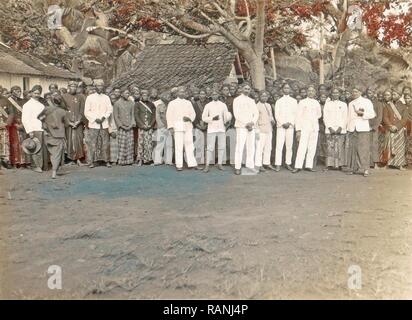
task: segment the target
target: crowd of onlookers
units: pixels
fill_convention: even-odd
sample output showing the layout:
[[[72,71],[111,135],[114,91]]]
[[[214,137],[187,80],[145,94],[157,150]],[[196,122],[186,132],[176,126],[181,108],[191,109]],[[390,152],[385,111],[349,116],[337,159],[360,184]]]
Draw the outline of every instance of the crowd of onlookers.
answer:
[[[294,173],[304,169],[315,172],[318,164],[324,165],[324,170],[342,170],[351,173],[369,174],[370,169],[393,167],[402,170],[412,162],[412,99],[410,87],[393,88],[377,91],[373,88],[363,88],[355,85],[351,90],[320,85],[299,86],[298,82],[285,80],[267,81],[265,91],[254,90],[247,82],[241,83],[215,84],[199,88],[192,86],[172,88],[160,92],[155,88],[139,88],[136,84],[121,88],[105,86],[103,80],[97,79],[90,86],[81,82],[69,81],[67,88],[60,88],[55,84],[50,85],[47,93],[43,94],[43,88],[37,84],[29,91],[22,92],[21,87],[15,86],[8,90],[0,87],[0,156],[1,166],[8,169],[29,167],[38,172],[42,172],[52,166],[52,177],[55,178],[61,165],[68,164],[87,165],[91,168],[102,162],[108,167],[115,165],[175,165],[178,171],[182,171],[185,161],[188,168],[196,168],[208,172],[212,163],[221,171],[227,163],[233,165],[235,174],[240,174],[243,163],[251,174],[269,170],[280,171],[282,166]]]

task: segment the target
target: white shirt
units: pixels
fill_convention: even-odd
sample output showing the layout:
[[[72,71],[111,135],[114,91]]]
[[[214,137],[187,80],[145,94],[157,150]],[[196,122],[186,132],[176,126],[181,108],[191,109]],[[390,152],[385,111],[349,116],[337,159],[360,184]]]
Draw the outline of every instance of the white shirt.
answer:
[[[325,133],[328,134],[330,133],[329,128],[331,128],[336,131],[340,126],[342,129],[341,133],[346,133],[347,122],[348,112],[348,107],[346,103],[339,100],[333,101],[327,101],[324,107],[323,112],[323,119],[325,126]]]
[[[275,118],[277,123],[277,127],[283,127],[281,126],[287,123],[290,123],[295,126],[296,113],[298,109],[298,104],[297,100],[292,97],[284,95],[284,96],[277,100],[275,104]]]
[[[233,111],[235,119],[235,128],[245,128],[246,124],[251,122],[255,125],[258,121],[259,113],[255,101],[251,98],[243,94],[235,98],[233,102]]]
[[[192,123],[195,120],[196,114],[192,104],[189,100],[177,98],[169,103],[167,109],[166,116],[166,120],[168,129],[173,128],[177,132],[184,132],[192,129],[193,127]],[[183,122],[183,117],[189,117],[192,122]]]
[[[268,103],[257,102],[257,107],[259,112],[258,127],[261,133],[267,133],[272,132],[272,121],[274,121],[274,119],[271,105]]]
[[[210,133],[225,132],[225,123],[231,120],[232,116],[228,109],[226,104],[220,101],[211,101],[205,105],[202,115],[202,120],[208,124],[207,132]],[[214,116],[219,116],[219,120],[213,120]]]
[[[319,119],[321,118],[322,114],[320,103],[316,100],[312,98],[305,98],[299,102],[298,106],[298,110],[296,118],[295,127],[297,131],[303,130],[304,131],[319,131]]]
[[[113,111],[113,107],[110,99],[107,95],[95,93],[90,95],[86,98],[85,105],[85,109],[84,113],[89,122],[88,127],[94,129],[100,129],[100,125],[95,122],[96,119],[100,119],[105,116],[105,119],[102,124],[102,128],[105,129],[109,128],[109,118]]]
[[[36,131],[43,131],[42,124],[42,122],[37,118],[40,113],[42,112],[45,107],[43,104],[36,100],[32,98],[30,100],[23,105],[22,116],[22,123],[26,132],[29,133]]]
[[[376,114],[374,110],[373,103],[368,99],[361,96],[354,100],[349,103],[348,112],[348,118],[347,131],[352,132],[356,131],[359,132],[370,132],[369,120],[375,118]],[[358,116],[355,111],[355,110],[359,111],[362,107],[364,110],[363,116]]]

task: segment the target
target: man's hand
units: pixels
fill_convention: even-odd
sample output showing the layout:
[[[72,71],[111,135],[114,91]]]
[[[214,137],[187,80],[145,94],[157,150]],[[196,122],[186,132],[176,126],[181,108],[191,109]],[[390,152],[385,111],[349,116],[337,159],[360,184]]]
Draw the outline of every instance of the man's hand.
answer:
[[[364,109],[362,108],[358,108],[360,109],[356,110],[357,115],[361,117],[364,115]]]
[[[215,121],[219,120],[220,116],[219,118],[219,115],[217,115],[211,119]]]
[[[189,117],[185,116],[183,118],[184,123],[185,122],[192,122],[192,121]]]
[[[332,127],[327,128],[329,129],[330,134],[333,134],[331,135],[336,134],[335,129],[334,131]]]
[[[30,131],[29,136],[32,140],[34,138],[34,134],[35,133],[31,132]]]
[[[392,133],[396,133],[398,130],[399,129],[395,126],[391,126],[390,129],[390,130]]]

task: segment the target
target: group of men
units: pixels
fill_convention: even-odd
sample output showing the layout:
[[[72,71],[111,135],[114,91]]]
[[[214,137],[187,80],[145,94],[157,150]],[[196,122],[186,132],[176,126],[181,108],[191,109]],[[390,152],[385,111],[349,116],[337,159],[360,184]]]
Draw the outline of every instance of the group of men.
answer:
[[[217,164],[218,170],[225,170],[223,165],[228,162],[233,165],[235,174],[240,176],[243,163],[247,172],[254,174],[271,170],[277,172],[281,170],[282,165],[293,173],[298,173],[304,168],[313,173],[319,160],[325,164],[325,170],[335,169],[368,176],[370,168],[393,166],[402,170],[411,159],[411,90],[406,86],[401,93],[396,88],[376,94],[370,87],[364,94],[359,87],[354,87],[350,95],[347,90],[322,86],[298,87],[287,81],[269,82],[266,91],[257,92],[246,82],[240,85],[235,83],[203,88],[173,88],[160,93],[155,89],[142,89],[135,85],[122,88],[106,88],[103,80],[97,79],[88,87],[74,81],[69,82],[67,89],[51,85],[47,94],[42,97],[42,88],[36,85],[21,98],[21,88],[15,87],[0,97],[0,155],[3,166],[23,166],[30,163],[34,171],[41,172],[48,168],[49,157],[52,165],[52,178],[56,177],[59,167],[67,161],[92,168],[100,161],[107,166],[136,164],[173,165],[173,158],[177,171],[183,170],[185,160],[188,168],[194,168],[209,172],[211,164]]]

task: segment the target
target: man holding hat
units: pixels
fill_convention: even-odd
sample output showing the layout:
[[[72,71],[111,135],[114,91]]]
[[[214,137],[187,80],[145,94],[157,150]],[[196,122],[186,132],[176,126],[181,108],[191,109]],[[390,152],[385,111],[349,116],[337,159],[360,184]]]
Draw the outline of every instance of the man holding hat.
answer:
[[[98,79],[93,82],[96,88],[96,92],[88,96],[85,102],[85,116],[88,121],[89,130],[88,135],[88,144],[90,168],[94,168],[94,162],[100,160],[105,162],[107,167],[111,167],[109,160],[109,123],[108,121],[113,111],[111,100],[104,92],[104,82],[102,79]]]
[[[70,81],[68,85],[68,93],[62,95],[62,100],[65,105],[67,109],[67,115],[68,125],[66,129],[67,149],[67,156],[71,161],[75,162],[79,165],[81,165],[80,159],[84,157],[84,149],[83,145],[84,131],[84,126],[87,121],[84,114],[85,99],[83,95],[77,93],[78,83],[75,81]]]
[[[26,132],[29,134],[30,139],[37,138],[40,144],[40,149],[33,153],[29,152],[32,156],[32,159],[34,163],[34,171],[40,173],[42,172],[42,168],[44,168],[45,157],[43,155],[43,142],[44,134],[42,126],[42,122],[38,118],[39,114],[42,112],[45,107],[40,101],[41,99],[41,93],[42,91],[40,86],[34,86],[31,92],[31,97],[29,101],[23,105],[22,118],[22,123]]]

